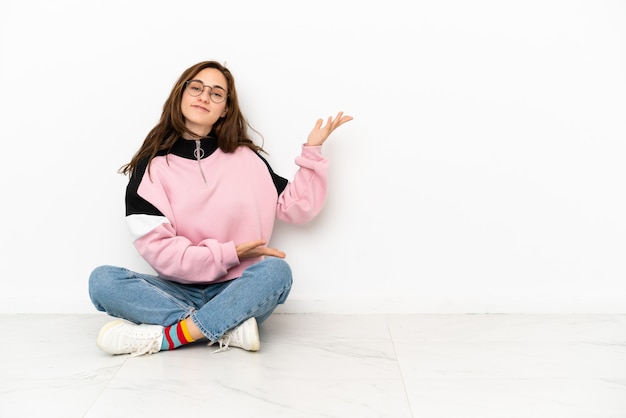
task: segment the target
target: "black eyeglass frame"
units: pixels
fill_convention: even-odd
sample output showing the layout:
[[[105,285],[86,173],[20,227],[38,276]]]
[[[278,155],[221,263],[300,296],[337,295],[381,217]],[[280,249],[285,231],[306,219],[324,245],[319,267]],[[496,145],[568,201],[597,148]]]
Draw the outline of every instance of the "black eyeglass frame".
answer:
[[[205,85],[201,80],[193,79],[191,80],[187,80],[184,85],[184,91],[191,95],[193,97],[197,97],[203,94],[205,88],[209,88],[209,96],[210,100],[217,104],[225,102],[229,98],[229,94],[226,90],[219,86],[215,86]],[[202,91],[195,95],[189,90],[189,84],[193,82],[197,83],[203,86]],[[224,99],[221,101],[215,101],[212,94],[214,88],[224,92]]]

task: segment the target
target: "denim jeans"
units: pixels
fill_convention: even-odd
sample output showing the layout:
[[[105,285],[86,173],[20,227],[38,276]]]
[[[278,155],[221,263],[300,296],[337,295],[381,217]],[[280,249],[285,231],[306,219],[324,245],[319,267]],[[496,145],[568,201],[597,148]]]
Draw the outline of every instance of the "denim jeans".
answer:
[[[259,324],[269,317],[278,304],[284,303],[288,296],[292,283],[292,275],[290,267],[282,258],[267,257],[247,268],[240,277],[226,282],[211,284],[183,284],[162,279],[156,276],[134,272],[122,267],[110,266],[100,266],[93,270],[89,279],[89,292],[92,302],[97,309],[115,317],[123,318],[138,324],[153,324],[169,326],[191,316],[193,322],[210,341],[217,341],[223,334],[251,317],[255,317]]]

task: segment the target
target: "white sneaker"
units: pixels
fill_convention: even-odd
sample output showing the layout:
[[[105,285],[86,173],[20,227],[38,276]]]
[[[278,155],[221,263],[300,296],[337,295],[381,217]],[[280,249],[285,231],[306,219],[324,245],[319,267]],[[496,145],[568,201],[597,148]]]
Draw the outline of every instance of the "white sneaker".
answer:
[[[101,350],[107,353],[116,355],[121,354],[130,354],[133,356],[139,356],[145,354],[151,354],[160,351],[163,335],[163,327],[159,325],[148,325],[144,324],[138,325],[120,320],[115,320],[104,325],[99,332],[96,343]]]
[[[231,347],[237,347],[249,351],[258,351],[260,348],[260,341],[256,319],[253,316],[236,327],[224,334],[218,341],[220,348],[212,353],[227,351]],[[214,343],[210,343],[209,346],[213,344]]]

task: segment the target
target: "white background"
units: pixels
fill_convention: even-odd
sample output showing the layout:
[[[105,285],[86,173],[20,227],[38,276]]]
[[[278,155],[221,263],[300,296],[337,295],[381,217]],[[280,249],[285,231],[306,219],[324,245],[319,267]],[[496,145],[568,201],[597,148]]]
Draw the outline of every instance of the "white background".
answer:
[[[295,276],[294,288],[283,312],[557,312],[626,312],[626,197],[624,193],[626,137],[626,2],[589,0],[463,1],[254,1],[137,1],[3,0],[0,4],[0,131],[2,135],[0,230],[1,281],[0,313],[95,313],[86,291],[89,272],[102,263],[149,271],[131,244],[124,219],[124,191],[127,179],[115,171],[132,156],[157,120],[172,85],[185,68],[201,60],[226,61],[236,80],[245,116],[264,136],[270,162],[278,173],[290,179],[296,168],[293,160],[316,120],[342,110],[356,118],[336,131],[323,149],[331,162],[329,199],[321,215],[306,226],[277,225],[272,244],[286,251]]]

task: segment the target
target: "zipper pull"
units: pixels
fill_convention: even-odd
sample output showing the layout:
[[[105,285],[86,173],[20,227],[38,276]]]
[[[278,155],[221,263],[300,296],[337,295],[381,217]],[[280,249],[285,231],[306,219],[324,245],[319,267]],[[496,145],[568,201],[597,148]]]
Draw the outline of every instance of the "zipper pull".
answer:
[[[204,156],[204,151],[201,147],[201,142],[200,140],[196,140],[196,147],[194,151],[194,156],[197,160],[199,169],[205,186],[207,185],[207,183],[206,178],[202,169],[201,162],[201,160]]]

